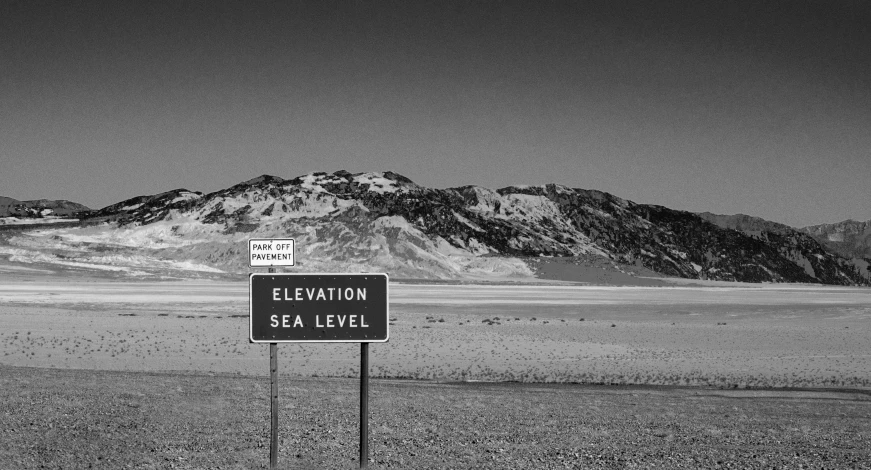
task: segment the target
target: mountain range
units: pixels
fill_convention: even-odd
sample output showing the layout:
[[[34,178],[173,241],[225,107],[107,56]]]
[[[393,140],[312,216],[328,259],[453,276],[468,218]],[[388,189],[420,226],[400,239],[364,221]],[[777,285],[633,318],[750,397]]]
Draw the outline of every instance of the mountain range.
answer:
[[[700,214],[632,202],[604,192],[557,185],[512,186],[496,190],[475,186],[440,189],[426,188],[394,172],[351,173],[342,170],[331,174],[319,172],[288,179],[264,175],[209,194],[183,189],[133,198],[93,211],[83,207],[75,212],[80,220],[74,226],[7,232],[0,239],[0,253],[13,262],[66,266],[71,269],[106,269],[140,276],[176,270],[191,273],[247,273],[247,238],[295,238],[297,246],[296,265],[287,271],[314,272],[389,272],[392,277],[435,279],[526,279],[544,276],[556,264],[571,278],[592,270],[625,277],[658,276],[745,282],[798,282],[843,285],[870,285],[869,224],[818,226],[799,229],[744,215]]]

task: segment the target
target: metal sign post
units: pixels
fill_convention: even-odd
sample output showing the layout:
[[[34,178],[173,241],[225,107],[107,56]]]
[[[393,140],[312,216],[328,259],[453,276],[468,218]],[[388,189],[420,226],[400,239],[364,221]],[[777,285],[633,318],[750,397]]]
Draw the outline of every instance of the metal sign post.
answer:
[[[278,350],[277,343],[270,343],[270,398],[271,420],[270,459],[270,469],[273,470],[277,469],[278,455],[278,366],[277,362]],[[269,267],[269,273],[274,273],[276,269]]]
[[[294,266],[295,243],[294,239],[248,239],[248,267],[267,267],[270,274],[275,273],[275,266]],[[278,367],[277,363],[278,349],[276,342],[270,342],[270,399],[271,419],[270,458],[270,469],[276,469],[278,460]]]
[[[271,430],[270,453],[270,469],[274,470],[277,468],[278,456],[278,383],[277,379],[278,373],[277,358],[278,352],[277,343],[270,343],[270,362],[271,400]]]
[[[363,342],[361,345],[361,361],[360,384],[360,469],[368,468],[368,390],[369,386],[368,367],[368,347],[369,343]]]

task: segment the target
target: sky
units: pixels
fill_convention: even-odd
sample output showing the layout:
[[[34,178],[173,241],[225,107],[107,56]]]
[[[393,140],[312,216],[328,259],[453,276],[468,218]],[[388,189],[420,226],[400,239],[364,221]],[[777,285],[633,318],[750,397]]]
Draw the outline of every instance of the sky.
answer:
[[[306,2],[226,1],[54,2],[0,1],[0,195],[20,199],[68,199],[96,209],[135,196],[182,188],[210,193],[262,174],[290,178],[316,171],[395,171],[426,187],[443,188],[472,184],[492,188],[521,184],[557,183],[578,188],[602,190],[633,201],[695,212],[742,213],[796,226],[871,218],[871,3],[862,1],[738,0],[725,2],[671,1],[380,1]]]

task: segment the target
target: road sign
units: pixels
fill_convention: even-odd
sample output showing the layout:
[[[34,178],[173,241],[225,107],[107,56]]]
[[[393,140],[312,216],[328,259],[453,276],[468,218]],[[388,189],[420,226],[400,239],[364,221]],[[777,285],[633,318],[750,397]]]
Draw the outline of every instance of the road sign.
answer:
[[[249,267],[294,266],[294,239],[248,239]]]
[[[304,274],[288,273],[276,274],[256,273],[249,276],[250,313],[249,318],[249,337],[252,342],[387,342],[389,335],[388,280],[387,274]]]

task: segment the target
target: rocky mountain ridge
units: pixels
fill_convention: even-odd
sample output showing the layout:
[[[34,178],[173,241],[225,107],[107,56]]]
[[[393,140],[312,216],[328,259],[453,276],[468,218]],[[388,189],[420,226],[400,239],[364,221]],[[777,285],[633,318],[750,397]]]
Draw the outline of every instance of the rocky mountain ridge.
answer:
[[[685,212],[625,200],[607,193],[552,184],[536,186],[513,186],[495,190],[474,186],[440,189],[425,188],[394,172],[351,173],[340,171],[331,174],[320,172],[287,179],[266,175],[208,194],[179,189],[152,196],[140,196],[88,213],[83,227],[52,230],[9,238],[7,252],[12,260],[37,259],[27,253],[40,247],[41,259],[53,255],[84,264],[97,264],[110,252],[116,266],[126,264],[131,269],[145,269],[148,258],[227,272],[247,272],[247,238],[289,237],[298,240],[297,264],[292,270],[314,272],[386,271],[397,277],[448,279],[532,278],[537,274],[529,258],[587,260],[594,259],[627,273],[639,268],[674,277],[753,282],[802,282],[847,285],[869,285],[868,267],[830,252],[807,233],[759,219]]]

